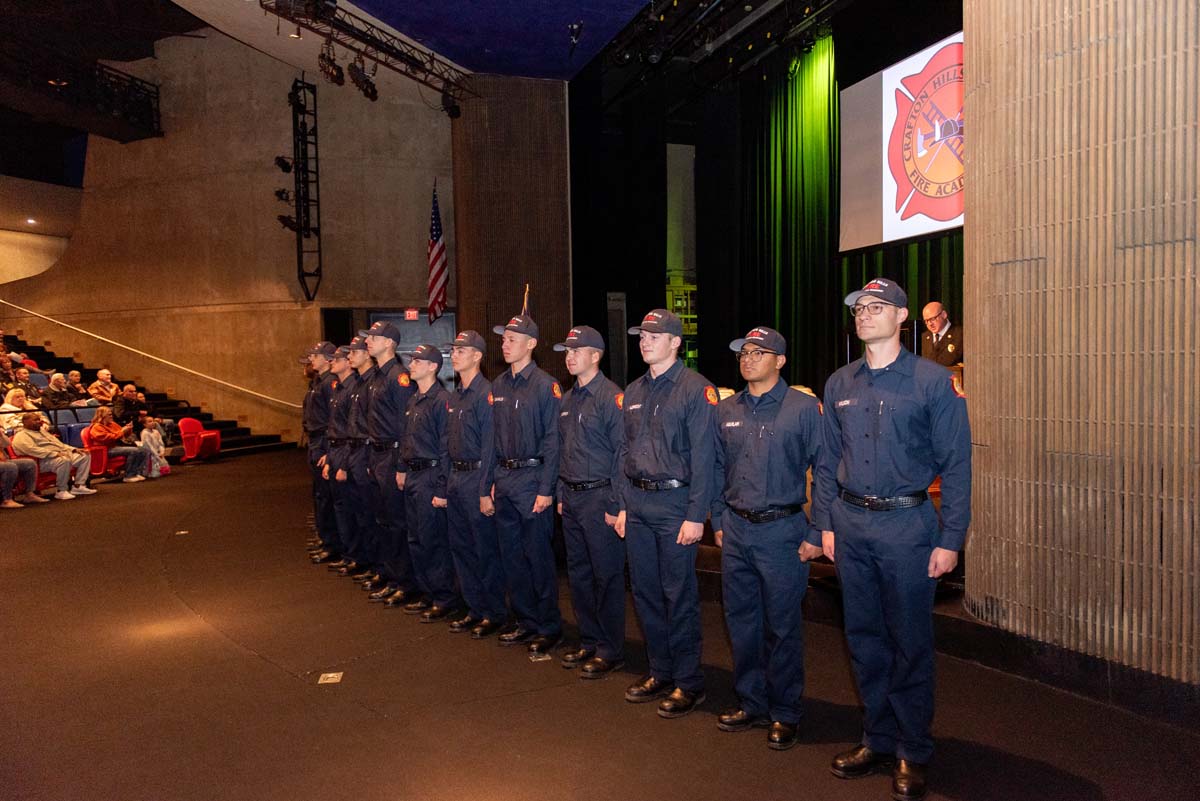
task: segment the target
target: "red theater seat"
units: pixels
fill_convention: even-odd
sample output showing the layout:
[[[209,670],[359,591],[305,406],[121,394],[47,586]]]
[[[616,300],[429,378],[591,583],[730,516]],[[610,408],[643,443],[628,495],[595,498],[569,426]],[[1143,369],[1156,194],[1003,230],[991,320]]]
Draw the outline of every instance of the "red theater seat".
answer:
[[[221,447],[221,437],[219,431],[211,430],[204,430],[201,422],[193,418],[183,417],[178,420],[178,426],[184,451],[183,461],[199,458],[209,458],[219,454]]]
[[[37,476],[37,487],[32,491],[41,492],[46,489],[54,488],[56,485],[56,474],[52,472],[39,472]],[[24,458],[29,457],[19,457],[11,446],[6,449],[9,459]],[[24,483],[19,480],[14,490],[18,493],[30,489],[24,487]]]
[[[106,475],[111,476],[120,473],[123,469],[126,460],[124,456],[114,456],[110,460],[106,446],[93,444],[89,428],[84,428],[80,433],[84,448],[89,451],[91,458],[91,475],[96,476]]]

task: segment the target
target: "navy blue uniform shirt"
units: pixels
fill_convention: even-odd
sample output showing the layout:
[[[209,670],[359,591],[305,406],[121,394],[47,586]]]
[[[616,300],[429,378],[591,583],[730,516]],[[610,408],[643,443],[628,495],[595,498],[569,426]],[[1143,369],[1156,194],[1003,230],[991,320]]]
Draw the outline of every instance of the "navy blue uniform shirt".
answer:
[[[956,551],[962,550],[970,520],[971,474],[971,443],[966,401],[953,384],[950,372],[934,362],[919,358],[902,348],[897,359],[889,366],[872,371],[863,357],[837,370],[825,385],[823,442],[814,480],[814,523],[820,530],[832,530],[831,512],[839,487],[858,496],[892,497],[925,491],[940,474],[942,530],[934,546]]]
[[[607,512],[614,516],[620,511],[619,494],[622,481],[617,457],[625,438],[619,387],[601,373],[597,374],[586,386],[575,386],[565,394],[562,400],[558,426],[561,441],[560,476],[562,480],[574,483],[590,482],[607,479],[611,481]]]
[[[331,383],[331,395],[327,433],[329,439],[344,440],[352,436],[350,429],[350,417],[353,404],[353,393],[358,383],[358,376],[352,371],[344,381],[337,379],[331,371],[329,375],[334,377]],[[330,478],[334,477],[333,470],[346,469],[350,448],[345,444],[329,447],[329,461],[331,468]]]
[[[713,464],[715,458],[717,393],[712,384],[678,360],[665,373],[653,379],[649,371],[629,385],[623,399],[625,434],[625,444],[621,459],[623,474],[630,479],[680,480],[689,484],[687,521],[703,523],[707,517],[716,491]]]
[[[477,373],[469,385],[459,387],[448,396],[449,459],[456,461],[481,461],[479,493],[481,498],[490,494],[496,468],[492,406],[490,401],[491,383],[481,373]]]
[[[350,460],[360,464],[367,459],[370,448],[365,444],[369,436],[368,423],[370,392],[371,386],[376,377],[377,369],[372,365],[367,371],[360,373],[356,372],[357,380],[351,390],[351,405],[348,430],[348,437],[360,441],[358,446],[351,451]]]
[[[304,427],[309,439],[308,450],[311,459],[314,463],[327,452],[326,442],[333,382],[337,379],[330,370],[313,379],[304,399],[302,417]]]
[[[439,477],[435,492],[436,497],[445,497],[446,482],[449,471],[447,392],[436,379],[425,393],[418,392],[410,398],[406,412],[407,419],[405,433],[401,448],[401,460],[397,465],[397,472],[407,472],[406,460],[419,459],[438,459],[437,467],[429,468]]]
[[[538,495],[553,496],[559,472],[559,443],[557,421],[560,404],[561,390],[555,380],[532,361],[514,377],[511,369],[507,369],[493,381],[492,388],[495,440],[495,459],[504,460],[543,458],[543,465],[535,468],[522,468],[538,475]]]
[[[373,443],[385,444],[402,441],[405,431],[405,414],[409,400],[416,392],[415,385],[397,357],[386,364],[376,368],[377,372],[369,387],[367,428],[369,437]]]
[[[820,405],[816,398],[789,387],[781,378],[771,390],[755,399],[746,388],[721,402],[718,408],[718,441],[716,464],[717,479],[722,490],[715,498],[712,511],[713,527],[718,527],[726,506],[745,511],[762,511],[773,507],[802,506],[807,502],[807,471],[815,465],[823,434]],[[804,534],[809,543],[820,545],[820,531],[806,524]]]

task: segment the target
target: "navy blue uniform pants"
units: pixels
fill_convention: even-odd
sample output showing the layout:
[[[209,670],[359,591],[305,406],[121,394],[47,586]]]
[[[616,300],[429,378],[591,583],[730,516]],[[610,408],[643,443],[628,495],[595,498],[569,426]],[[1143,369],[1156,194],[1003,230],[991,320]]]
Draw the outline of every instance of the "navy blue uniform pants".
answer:
[[[804,628],[801,604],[807,588],[809,565],[800,561],[798,551],[803,538],[805,521],[803,513],[767,523],[751,523],[727,510],[719,524],[723,531],[722,560],[722,581],[724,612],[732,648],[735,689],[742,709],[753,716],[768,716],[771,720],[797,724],[803,715],[801,700],[804,688]]]
[[[451,472],[449,481],[447,517],[450,548],[463,597],[471,614],[476,617],[502,621],[507,617],[502,559],[493,519],[480,511],[479,470]]]
[[[551,507],[535,515],[532,511],[537,494],[537,471],[526,469],[509,470],[498,467],[495,484],[496,525],[502,553],[511,609],[520,626],[543,635],[557,636],[563,627],[558,606],[557,577],[552,542],[554,526],[554,511]]]
[[[697,578],[695,570],[698,543],[686,546],[677,544],[679,529],[685,518],[688,499],[688,487],[656,492],[631,489],[627,500],[626,543],[635,607],[642,625],[651,675],[688,692],[703,690],[704,679],[701,667],[701,628]]]
[[[404,491],[396,486],[395,467],[398,450],[374,451],[370,455],[370,473],[371,505],[374,515],[371,540],[371,560],[384,580],[408,592],[418,589],[413,571],[407,536],[407,520]]]
[[[333,504],[343,555],[361,564],[366,562],[363,533],[361,509],[370,502],[364,491],[365,487],[348,476],[346,480],[340,482],[334,478],[336,471],[331,468],[330,472],[331,478],[329,482],[333,500]]]
[[[928,577],[928,563],[939,525],[931,502],[915,508],[881,512],[860,509],[835,500],[832,517],[835,534],[835,564],[842,591],[846,637],[864,711],[863,743],[873,750],[920,763],[928,762],[934,750],[930,731],[934,707],[934,646],[932,612],[936,580]]]
[[[310,468],[313,479],[313,495],[314,523],[318,536],[325,547],[334,553],[343,554],[343,546],[339,537],[332,493],[329,481],[322,477],[322,469],[310,460]]]
[[[608,487],[577,491],[564,488],[562,500],[562,521],[572,602],[580,633],[580,646],[606,660],[615,661],[623,659],[625,620],[625,587],[624,583],[625,545],[604,519],[610,491]]]
[[[407,513],[408,549],[417,583],[433,604],[442,607],[456,607],[461,605],[448,541],[445,509],[431,506],[437,477],[436,471],[430,470],[408,471],[405,486],[405,505]]]

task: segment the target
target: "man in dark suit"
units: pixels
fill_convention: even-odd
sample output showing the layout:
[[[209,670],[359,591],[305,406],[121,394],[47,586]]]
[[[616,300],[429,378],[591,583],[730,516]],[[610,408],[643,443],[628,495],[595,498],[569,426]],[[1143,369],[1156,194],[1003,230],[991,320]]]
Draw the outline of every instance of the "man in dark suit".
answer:
[[[948,314],[940,302],[935,301],[926,305],[923,310],[923,318],[927,331],[922,335],[921,356],[946,367],[952,367],[964,360],[963,351],[964,341],[961,327],[950,322]]]

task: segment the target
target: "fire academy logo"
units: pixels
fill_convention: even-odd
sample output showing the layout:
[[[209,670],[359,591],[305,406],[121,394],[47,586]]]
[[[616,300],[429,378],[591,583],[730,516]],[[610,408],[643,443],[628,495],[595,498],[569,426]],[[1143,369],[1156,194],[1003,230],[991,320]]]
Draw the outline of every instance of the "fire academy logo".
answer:
[[[964,142],[963,137],[963,43],[953,42],[939,49],[918,73],[903,78],[895,92],[896,118],[888,143],[888,166],[897,186],[895,209],[903,221],[920,214],[939,221],[951,221],[963,213]]]

